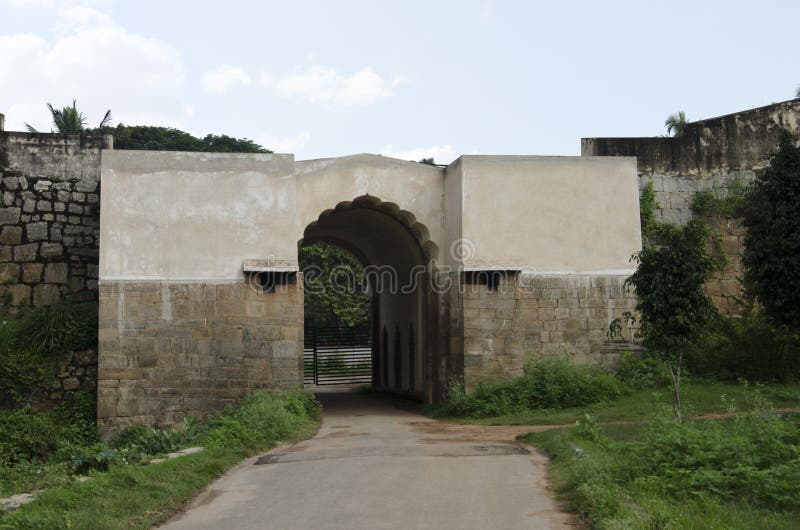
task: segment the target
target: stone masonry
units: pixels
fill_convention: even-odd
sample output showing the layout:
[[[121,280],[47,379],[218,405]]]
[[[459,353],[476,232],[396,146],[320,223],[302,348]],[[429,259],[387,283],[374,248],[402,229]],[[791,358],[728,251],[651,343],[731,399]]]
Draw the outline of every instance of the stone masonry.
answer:
[[[711,192],[720,197],[726,196],[731,188],[744,188],[767,165],[778,144],[781,130],[787,130],[800,140],[800,98],[720,117],[688,123],[684,135],[679,137],[605,138],[582,138],[582,156],[637,156],[640,189],[652,183],[658,205],[656,216],[659,221],[684,224],[694,216],[690,206],[697,192]],[[741,289],[743,232],[739,219],[709,219],[712,228],[716,228],[727,264],[722,270],[715,271],[705,289],[721,313],[734,316],[740,312]]]
[[[102,149],[111,147],[111,137],[93,137],[78,135],[13,133],[0,131],[0,192],[3,198],[0,213],[0,281],[10,296],[10,304],[14,307],[51,304],[64,295],[77,302],[97,299],[99,228],[100,154]]]
[[[499,379],[521,375],[526,361],[532,356],[566,356],[578,362],[604,360],[602,353],[608,341],[609,324],[627,311],[633,312],[636,304],[635,294],[624,286],[625,277],[608,275],[526,275],[521,272],[502,274],[497,290],[491,290],[485,285],[464,285],[463,293],[464,381],[469,391],[482,379]],[[623,340],[632,341],[635,330],[623,325]],[[617,360],[609,355],[608,362]]]
[[[111,282],[100,284],[99,348],[102,352],[98,368],[98,426],[108,435],[125,426],[135,424],[167,426],[179,425],[186,416],[202,417],[259,389],[291,389],[302,385],[303,306],[301,273],[296,282],[277,287],[274,292],[259,292],[247,283],[199,284]]]

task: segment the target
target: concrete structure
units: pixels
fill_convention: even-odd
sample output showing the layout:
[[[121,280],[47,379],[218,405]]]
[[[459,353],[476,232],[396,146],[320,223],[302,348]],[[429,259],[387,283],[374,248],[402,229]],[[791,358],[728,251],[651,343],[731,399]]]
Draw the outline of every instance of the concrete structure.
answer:
[[[699,192],[711,192],[720,197],[726,196],[732,188],[743,188],[766,166],[777,147],[781,131],[786,131],[800,139],[800,98],[714,118],[688,123],[681,137],[582,138],[582,154],[586,156],[636,157],[638,161],[638,174],[641,189],[652,184],[659,207],[656,214],[659,221],[683,224],[694,216],[691,207],[694,196]],[[743,243],[743,231],[738,220],[716,216],[706,220],[716,228],[720,238],[719,248],[710,250],[723,252],[727,262],[724,270],[714,271],[712,280],[707,284],[707,292],[723,314],[734,315],[740,311],[742,265],[740,257]]]
[[[630,255],[640,248],[636,165],[630,158],[463,156],[446,168],[368,155],[295,162],[292,155],[178,153],[105,150],[102,156],[98,415],[101,426],[108,430],[133,423],[172,424],[189,415],[204,415],[256,388],[294,388],[302,383],[303,306],[297,247],[319,240],[348,249],[366,265],[375,299],[373,321],[375,384],[380,389],[433,401],[441,398],[451,380],[464,380],[469,388],[483,378],[519,374],[528,353],[565,353],[584,357],[600,353],[609,321],[635,305],[621,284],[631,271]]]

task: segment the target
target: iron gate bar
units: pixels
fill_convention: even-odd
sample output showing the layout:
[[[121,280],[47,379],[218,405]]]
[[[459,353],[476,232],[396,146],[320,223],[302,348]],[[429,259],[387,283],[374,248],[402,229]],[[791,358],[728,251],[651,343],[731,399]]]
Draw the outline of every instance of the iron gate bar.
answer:
[[[305,333],[304,348],[304,383],[309,383],[317,385],[372,383],[372,358],[371,337],[368,331],[358,328],[324,328],[312,329],[308,328]]]

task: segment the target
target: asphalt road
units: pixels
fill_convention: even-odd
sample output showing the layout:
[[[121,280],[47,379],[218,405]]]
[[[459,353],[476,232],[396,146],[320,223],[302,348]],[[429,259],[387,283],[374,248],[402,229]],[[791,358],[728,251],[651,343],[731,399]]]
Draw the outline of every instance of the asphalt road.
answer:
[[[571,527],[569,518],[560,512],[546,489],[544,472],[546,460],[525,446],[495,437],[490,427],[461,428],[456,432],[413,411],[407,404],[367,394],[331,391],[318,394],[324,408],[323,425],[314,438],[248,460],[212,484],[187,509],[163,526],[169,530],[188,529],[439,529],[539,529]]]

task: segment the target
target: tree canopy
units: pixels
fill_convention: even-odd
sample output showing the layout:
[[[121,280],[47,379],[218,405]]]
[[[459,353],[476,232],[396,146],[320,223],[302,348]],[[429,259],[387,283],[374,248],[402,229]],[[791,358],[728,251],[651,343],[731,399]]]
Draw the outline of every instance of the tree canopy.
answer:
[[[777,323],[800,328],[800,151],[789,133],[783,133],[778,150],[763,173],[757,177],[745,200],[743,225],[747,227],[743,257],[747,284],[768,316]]]
[[[270,153],[271,151],[246,138],[237,138],[226,135],[209,134],[202,138],[196,137],[186,132],[174,128],[154,126],[128,126],[121,123],[115,127],[102,128],[102,132],[114,135],[114,148],[123,150],[127,149],[173,151],[220,152],[255,153]]]
[[[304,312],[306,324],[316,328],[325,327],[356,327],[364,325],[369,321],[369,296],[365,291],[363,266],[348,253],[336,247],[320,243],[310,245],[301,247],[299,253],[300,268],[304,274]]]

